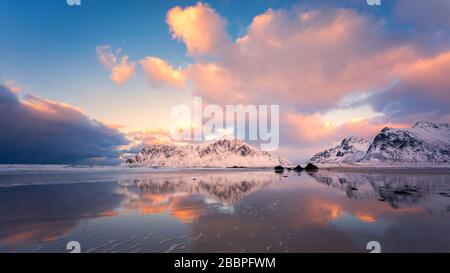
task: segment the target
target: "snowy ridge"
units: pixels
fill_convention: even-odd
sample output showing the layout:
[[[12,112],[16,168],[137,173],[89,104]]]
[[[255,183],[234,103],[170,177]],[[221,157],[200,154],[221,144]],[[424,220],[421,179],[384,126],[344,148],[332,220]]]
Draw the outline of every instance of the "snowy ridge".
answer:
[[[133,158],[126,160],[126,166],[159,166],[182,167],[231,167],[235,166],[242,167],[272,167],[276,165],[291,165],[292,163],[285,159],[274,157],[268,153],[237,139],[232,140],[228,139],[222,139],[220,140],[196,144],[177,145],[173,144],[159,144],[147,146]]]
[[[362,161],[366,162],[419,163],[450,163],[450,124],[446,123],[441,124],[421,121],[416,123],[412,128],[406,129],[384,128],[375,138],[368,150],[366,155]]]
[[[362,138],[352,137],[343,140],[340,145],[322,152],[318,153],[311,158],[310,162],[318,164],[322,166],[346,166],[375,167],[379,166],[390,167],[417,167],[450,166],[450,124],[446,123],[436,123],[423,121],[419,121],[411,128],[405,129],[391,128],[387,127],[380,131],[371,144]]]
[[[330,149],[320,152],[313,156],[310,160],[311,163],[320,164],[329,164],[352,163],[357,162],[363,159],[365,156],[370,144],[368,141],[362,138],[354,137],[353,136],[343,140],[339,145]]]

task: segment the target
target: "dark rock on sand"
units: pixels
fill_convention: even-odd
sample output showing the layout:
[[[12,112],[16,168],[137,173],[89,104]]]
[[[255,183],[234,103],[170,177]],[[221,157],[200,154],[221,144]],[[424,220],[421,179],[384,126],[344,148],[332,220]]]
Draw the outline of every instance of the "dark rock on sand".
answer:
[[[306,167],[305,166],[305,171],[318,171],[319,169],[317,166],[311,163],[308,163]]]

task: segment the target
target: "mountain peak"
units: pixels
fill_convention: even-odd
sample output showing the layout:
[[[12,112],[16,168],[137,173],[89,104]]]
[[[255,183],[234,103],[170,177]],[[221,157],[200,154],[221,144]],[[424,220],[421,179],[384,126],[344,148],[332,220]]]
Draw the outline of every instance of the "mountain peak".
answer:
[[[342,140],[340,144],[334,147],[324,151],[316,154],[311,158],[309,162],[320,164],[329,164],[350,163],[355,162],[361,160],[364,156],[370,144],[368,141],[362,138],[354,136],[351,136]]]
[[[418,121],[412,128],[402,129],[391,128],[382,130],[374,139],[363,161],[368,162],[385,162],[408,163],[446,163],[450,161],[450,127],[448,123],[436,123],[425,121]]]
[[[429,128],[436,129],[445,128],[449,128],[449,123],[435,123],[427,121],[417,121],[413,127],[414,128]]]
[[[141,152],[137,154],[134,158],[128,159],[126,163],[133,166],[160,166],[183,167],[231,167],[235,166],[252,167],[270,167],[281,164],[288,165],[292,164],[288,160],[274,157],[270,154],[244,142],[244,141],[235,138],[233,139],[225,138],[196,144],[157,144],[144,147]]]

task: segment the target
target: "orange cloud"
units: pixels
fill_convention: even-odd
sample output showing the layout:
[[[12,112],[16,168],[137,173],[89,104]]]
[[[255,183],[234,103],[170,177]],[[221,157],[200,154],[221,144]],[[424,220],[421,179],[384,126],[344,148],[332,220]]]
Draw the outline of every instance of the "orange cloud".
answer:
[[[239,81],[235,78],[232,72],[216,64],[212,63],[205,64],[197,63],[188,66],[186,69],[186,74],[194,88],[195,94],[201,96],[207,100],[217,102],[217,98],[220,98],[226,96],[228,100],[237,101],[243,97],[242,93],[237,90],[241,90]]]
[[[116,54],[120,54],[121,50],[120,48],[114,53],[110,45],[105,45],[96,47],[97,55],[100,61],[107,69],[111,70],[111,74],[110,79],[118,84],[123,84],[129,80],[135,73],[135,67],[134,63],[128,62],[128,56],[124,55],[119,63]]]
[[[122,84],[128,81],[135,73],[135,68],[133,64],[128,63],[128,57],[124,56],[122,59],[121,63],[116,65],[112,68],[111,76],[110,77],[114,82],[118,84]]]
[[[219,49],[229,42],[229,38],[225,30],[225,21],[210,7],[207,4],[199,3],[194,6],[186,7],[184,9],[178,6],[169,10],[166,20],[170,28],[173,38],[181,40],[185,43],[188,51],[188,54],[192,56],[215,53]]]
[[[185,84],[185,77],[184,72],[180,69],[175,69],[166,61],[159,58],[153,57],[147,57],[140,61],[140,63],[148,76],[152,81],[165,83],[169,85],[169,86],[173,86],[179,88],[183,88]]]

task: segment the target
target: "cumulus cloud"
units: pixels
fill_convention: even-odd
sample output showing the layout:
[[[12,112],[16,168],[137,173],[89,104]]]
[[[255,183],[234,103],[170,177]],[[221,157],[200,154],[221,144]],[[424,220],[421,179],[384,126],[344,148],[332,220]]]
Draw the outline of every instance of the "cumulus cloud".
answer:
[[[0,163],[32,164],[37,163],[47,164],[51,163],[60,164],[75,164],[79,163],[106,164],[114,163],[118,155],[118,147],[128,143],[123,135],[115,129],[88,117],[79,109],[67,104],[43,99],[38,97],[29,95],[21,99],[5,86],[0,86],[0,127],[3,131],[0,135]]]
[[[169,10],[166,20],[172,34],[173,38],[183,41],[187,48],[188,54],[192,56],[218,53],[223,48],[225,48],[231,44],[231,40],[225,30],[226,21],[217,14],[208,4],[199,3],[194,6],[186,7],[184,9],[178,6]]]
[[[163,83],[169,86],[177,88],[183,88],[185,84],[185,76],[184,72],[180,69],[175,69],[166,61],[159,58],[153,57],[146,57],[140,61],[141,66],[151,81],[155,83]]]
[[[129,80],[135,73],[135,64],[128,61],[128,56],[123,56],[120,59],[116,56],[121,52],[121,48],[115,52],[112,50],[111,46],[107,45],[103,45],[96,48],[97,55],[100,61],[107,69],[111,70],[111,74],[110,79],[114,82],[118,84],[123,84]]]
[[[213,102],[249,102],[256,103],[265,100],[277,101],[292,105],[305,111],[313,111],[335,107],[338,101],[347,94],[354,92],[380,89],[388,85],[391,79],[389,74],[397,63],[409,60],[415,56],[415,51],[406,44],[397,42],[383,31],[383,23],[349,9],[311,10],[307,11],[296,8],[289,10],[269,10],[255,17],[247,29],[247,33],[233,42],[226,33],[224,21],[213,9],[202,4],[182,9],[178,6],[168,12],[167,21],[174,37],[184,42],[190,55],[212,54],[215,62],[197,61],[183,69],[187,80],[192,86],[194,94],[200,95]]]

